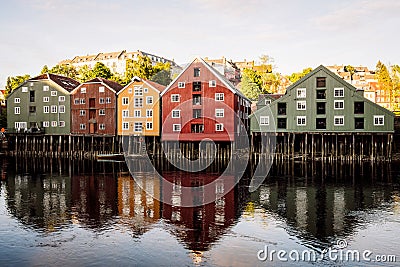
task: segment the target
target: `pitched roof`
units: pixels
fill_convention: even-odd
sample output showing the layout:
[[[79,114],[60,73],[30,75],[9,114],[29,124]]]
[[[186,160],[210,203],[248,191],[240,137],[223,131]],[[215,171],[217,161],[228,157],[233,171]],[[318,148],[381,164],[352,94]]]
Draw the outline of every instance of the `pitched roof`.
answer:
[[[71,78],[60,75],[54,74],[46,73],[30,79],[28,81],[50,80],[51,80],[60,86],[67,91],[70,92],[74,89],[80,85],[81,84],[77,81]]]
[[[115,92],[119,92],[123,87],[123,86],[116,82],[99,77],[97,77],[95,78],[84,83],[84,84],[91,83],[102,83],[106,85],[110,88],[114,90]]]
[[[167,87],[165,86],[152,81],[143,79],[144,81],[155,89],[159,91],[160,92],[161,92]]]

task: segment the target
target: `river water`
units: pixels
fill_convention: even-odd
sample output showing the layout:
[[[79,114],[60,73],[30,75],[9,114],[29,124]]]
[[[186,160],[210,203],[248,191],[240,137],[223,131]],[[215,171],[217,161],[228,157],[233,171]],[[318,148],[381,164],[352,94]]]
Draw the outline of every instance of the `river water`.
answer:
[[[398,163],[373,164],[366,162],[357,164],[309,162],[282,162],[274,164],[267,178],[255,192],[248,192],[252,169],[248,169],[243,177],[236,177],[234,170],[219,177],[224,169],[220,166],[199,173],[189,173],[166,168],[158,170],[164,180],[155,172],[139,170],[130,172],[124,163],[39,159],[4,159],[0,160],[1,171],[0,198],[0,266],[205,266],[320,266],[396,266],[400,260],[400,167]],[[197,187],[187,195],[183,193],[185,186],[202,185],[218,178],[214,192],[215,201],[196,207],[180,207],[183,202],[200,203],[205,197],[203,191]],[[361,256],[359,260],[353,252]],[[278,259],[278,251],[282,251]]]

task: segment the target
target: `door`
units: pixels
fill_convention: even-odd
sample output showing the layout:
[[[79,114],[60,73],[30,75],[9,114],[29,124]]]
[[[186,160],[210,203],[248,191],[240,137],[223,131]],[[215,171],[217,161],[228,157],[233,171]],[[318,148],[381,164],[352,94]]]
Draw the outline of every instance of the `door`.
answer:
[[[96,132],[96,128],[97,130],[96,125],[96,123],[89,123],[89,133],[91,134],[95,134]]]

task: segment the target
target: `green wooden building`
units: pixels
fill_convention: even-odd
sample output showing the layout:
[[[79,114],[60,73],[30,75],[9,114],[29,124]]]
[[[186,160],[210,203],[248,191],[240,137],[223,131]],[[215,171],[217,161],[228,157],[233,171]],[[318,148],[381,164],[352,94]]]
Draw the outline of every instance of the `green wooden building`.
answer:
[[[268,103],[258,103],[256,112],[251,115],[251,132],[256,151],[262,151],[262,142],[260,138],[265,134],[276,136],[278,152],[290,156],[297,154],[305,155],[340,156],[346,155],[357,156],[389,156],[394,130],[394,114],[388,110],[374,103],[363,97],[363,91],[357,89],[321,65],[300,80],[288,87],[285,95],[280,98]]]
[[[7,121],[9,133],[19,133],[23,132],[34,133],[41,133],[53,135],[70,135],[70,92],[79,85],[79,82],[67,77],[53,74],[44,74],[28,80],[27,80],[10,93],[7,99]]]

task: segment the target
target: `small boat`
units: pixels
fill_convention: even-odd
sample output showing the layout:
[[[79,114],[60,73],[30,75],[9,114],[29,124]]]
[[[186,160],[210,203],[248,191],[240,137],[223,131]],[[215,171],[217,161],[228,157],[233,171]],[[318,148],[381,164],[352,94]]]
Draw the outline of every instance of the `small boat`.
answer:
[[[97,160],[109,160],[120,161],[124,161],[125,159],[125,158],[124,154],[120,153],[122,154],[99,154],[96,156]]]

